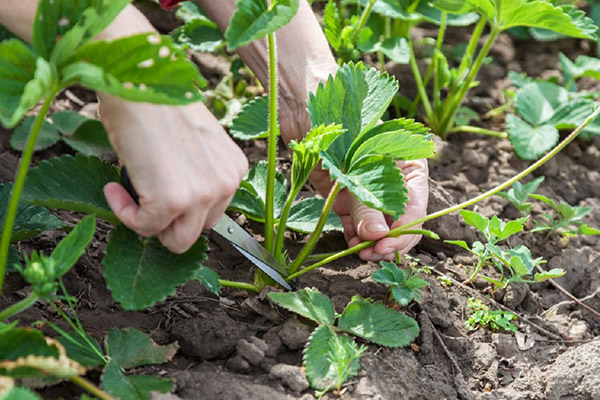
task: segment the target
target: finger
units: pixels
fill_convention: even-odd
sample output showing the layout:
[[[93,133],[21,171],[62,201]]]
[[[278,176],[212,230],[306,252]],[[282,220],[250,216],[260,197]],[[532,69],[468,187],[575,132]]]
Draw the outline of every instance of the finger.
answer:
[[[142,236],[152,236],[162,231],[170,224],[171,220],[167,217],[163,216],[162,218],[155,215],[149,215],[147,211],[140,207],[132,198],[123,186],[115,182],[111,182],[104,186],[104,194],[111,209],[117,218],[126,226]]]
[[[378,240],[386,236],[389,231],[389,228],[385,220],[383,213],[365,206],[352,196],[351,207],[351,214],[357,236],[366,241]]]
[[[367,261],[377,262],[382,260],[383,256],[374,252],[372,248],[368,248],[363,250],[358,253],[359,256],[362,260]]]
[[[352,219],[350,215],[343,215],[339,217],[344,231],[344,237],[347,243],[349,244],[352,238],[356,237],[357,236],[355,231],[354,226]]]
[[[165,247],[174,253],[181,254],[189,250],[199,237],[201,235],[204,222],[204,215],[187,215],[183,214],[176,219],[168,227],[157,235],[158,238]]]
[[[207,214],[203,229],[212,229],[219,221],[227,209],[233,198],[233,196],[229,196],[223,200],[216,203],[216,204]]]

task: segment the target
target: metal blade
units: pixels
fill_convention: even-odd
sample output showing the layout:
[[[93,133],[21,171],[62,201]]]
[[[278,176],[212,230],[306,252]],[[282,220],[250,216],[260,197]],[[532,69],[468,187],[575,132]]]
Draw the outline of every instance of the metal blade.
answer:
[[[213,230],[225,238],[241,253],[269,277],[288,290],[292,290],[291,286],[286,282],[280,274],[284,269],[280,262],[276,259],[247,232],[228,216],[224,214],[216,225]]]

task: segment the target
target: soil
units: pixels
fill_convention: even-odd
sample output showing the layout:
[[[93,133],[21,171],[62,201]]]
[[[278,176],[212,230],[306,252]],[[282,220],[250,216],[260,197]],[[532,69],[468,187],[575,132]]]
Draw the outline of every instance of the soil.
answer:
[[[439,241],[423,240],[410,254],[420,267],[432,267],[432,273],[423,276],[431,285],[424,290],[422,302],[401,310],[418,321],[422,332],[412,347],[389,349],[369,344],[358,376],[346,384],[340,394],[327,394],[324,399],[366,400],[427,399],[600,399],[600,319],[568,299],[550,283],[515,285],[492,293],[488,282],[478,279],[468,286],[460,284],[467,276],[465,268],[475,261],[469,254]],[[99,340],[113,327],[133,327],[149,334],[159,344],[178,342],[181,350],[171,362],[145,370],[175,379],[174,394],[153,396],[157,399],[265,399],[315,399],[302,370],[302,350],[313,327],[310,323],[274,307],[261,295],[252,298],[243,292],[224,290],[221,298],[210,294],[196,281],[179,288],[176,295],[142,312],[125,312],[113,301],[105,283],[100,262],[110,226],[100,222],[94,243],[64,279],[69,292],[79,298],[78,312],[86,331]],[[437,158],[431,161],[431,211],[464,201],[506,180],[529,165],[515,156],[508,141],[456,133],[443,142],[437,138]],[[520,42],[502,34],[492,52],[493,62],[483,69],[480,86],[473,91],[466,104],[482,114],[501,103],[501,91],[511,85],[505,77],[509,70],[526,71],[533,76],[557,76],[559,50],[570,56],[590,53],[589,43],[569,39],[550,43]],[[534,257],[545,257],[549,268],[565,268],[567,275],[554,281],[579,299],[595,294],[585,302],[589,307],[600,311],[600,237],[574,237],[567,242],[556,236],[524,232],[510,243],[530,246]],[[585,222],[600,228],[600,137],[593,142],[575,142],[535,174],[547,176],[538,193],[576,205],[591,206],[594,210]],[[332,298],[339,312],[355,294],[385,302],[386,289],[369,279],[378,266],[351,256],[305,275],[296,282],[296,287],[315,287]],[[519,315],[517,334],[497,333],[482,329],[469,332],[465,327],[468,297],[476,297],[496,308],[504,306]],[[249,263],[222,240],[209,234],[211,249],[206,263],[224,278],[251,281],[254,272]],[[476,240],[479,236],[455,214],[432,222],[429,226],[444,239]],[[8,145],[9,132],[0,133],[0,180],[12,180],[18,156]],[[487,216],[497,215],[505,219],[518,217],[516,211],[498,195],[477,205],[476,210]],[[0,309],[25,297],[28,288],[17,273],[7,276]],[[87,92],[76,89],[71,96],[62,96],[53,107],[94,110],[94,98]],[[53,309],[39,303],[18,317],[23,326],[43,319],[65,325]],[[20,244],[22,249],[51,250],[65,233],[49,232]],[[61,384],[44,389],[45,399],[76,399],[80,393],[73,385]],[[327,234],[320,243],[320,250],[329,251],[346,247],[341,234]],[[387,65],[410,94],[412,80],[405,66]],[[263,143],[244,144],[251,162],[265,154]],[[56,146],[37,155],[38,160],[70,150]],[[483,120],[481,126],[502,130],[502,120]],[[534,219],[548,210],[536,203]],[[59,213],[68,222],[77,221],[78,215]],[[245,224],[248,229],[260,233],[260,226]],[[440,276],[450,278],[450,285],[443,285]],[[430,35],[432,31],[424,29],[417,34]]]

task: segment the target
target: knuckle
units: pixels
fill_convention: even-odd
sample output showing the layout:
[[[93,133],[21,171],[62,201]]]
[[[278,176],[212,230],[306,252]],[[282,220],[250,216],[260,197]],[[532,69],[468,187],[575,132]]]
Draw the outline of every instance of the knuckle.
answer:
[[[184,211],[191,205],[192,201],[190,194],[187,192],[181,192],[176,195],[171,196],[167,197],[164,201],[164,206],[165,210],[169,213],[178,214]]]

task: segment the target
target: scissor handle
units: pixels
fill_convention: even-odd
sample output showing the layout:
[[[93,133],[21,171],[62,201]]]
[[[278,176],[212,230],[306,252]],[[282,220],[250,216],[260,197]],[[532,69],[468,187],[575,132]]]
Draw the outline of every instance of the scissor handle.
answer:
[[[139,196],[137,192],[133,186],[130,179],[125,166],[124,165],[121,169],[121,183],[122,185],[126,190],[135,202],[139,205]]]

